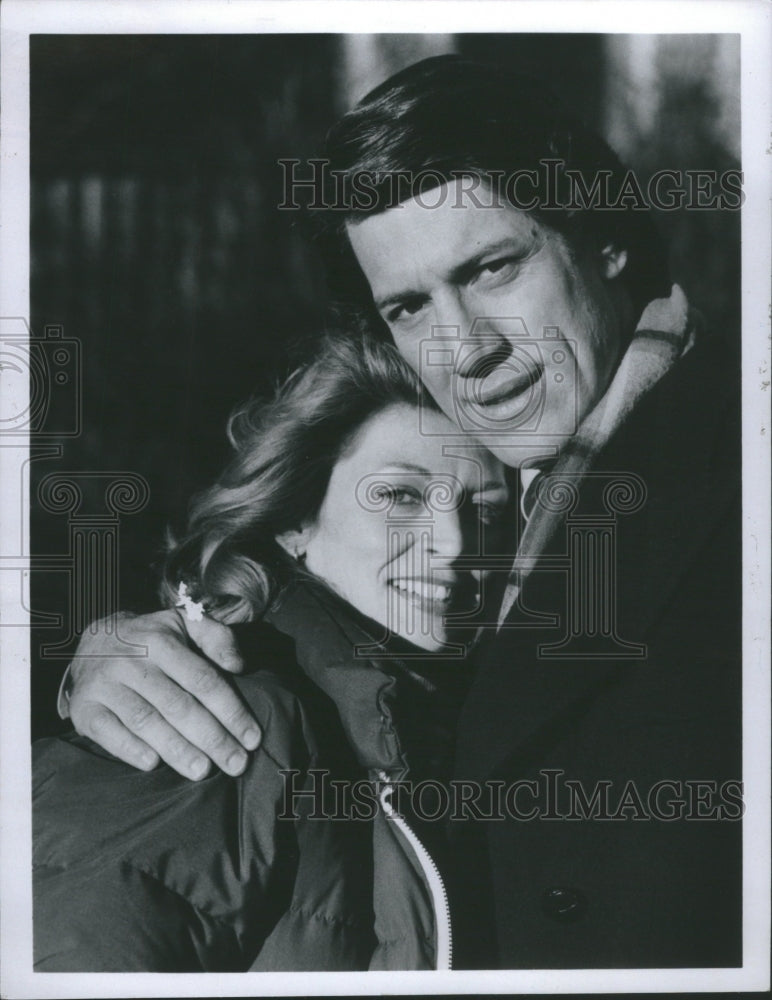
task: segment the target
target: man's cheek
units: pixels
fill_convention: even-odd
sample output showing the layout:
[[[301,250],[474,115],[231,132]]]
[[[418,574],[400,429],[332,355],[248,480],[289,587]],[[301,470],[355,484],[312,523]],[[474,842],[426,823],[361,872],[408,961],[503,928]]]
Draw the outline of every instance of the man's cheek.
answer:
[[[452,389],[452,379],[449,364],[432,364],[431,359],[427,359],[427,363],[422,365],[418,371],[424,385],[439,405],[444,405],[446,400],[450,400]]]
[[[454,403],[451,386],[447,383],[436,385],[429,382],[429,380],[425,380],[425,386],[434,400],[446,416],[450,418],[454,423],[457,423],[458,417]]]
[[[421,357],[422,341],[418,339],[406,341],[394,338],[395,345],[402,356],[414,370],[420,375],[422,367]]]

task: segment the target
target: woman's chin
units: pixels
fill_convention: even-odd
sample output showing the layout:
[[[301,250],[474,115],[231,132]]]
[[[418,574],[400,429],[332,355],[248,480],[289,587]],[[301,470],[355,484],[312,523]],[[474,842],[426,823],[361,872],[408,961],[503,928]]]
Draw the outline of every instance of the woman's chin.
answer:
[[[439,629],[431,633],[423,634],[415,632],[411,633],[396,631],[395,635],[428,654],[457,655],[461,651],[465,651],[469,643],[469,632],[462,633],[455,631],[451,632],[445,629]]]

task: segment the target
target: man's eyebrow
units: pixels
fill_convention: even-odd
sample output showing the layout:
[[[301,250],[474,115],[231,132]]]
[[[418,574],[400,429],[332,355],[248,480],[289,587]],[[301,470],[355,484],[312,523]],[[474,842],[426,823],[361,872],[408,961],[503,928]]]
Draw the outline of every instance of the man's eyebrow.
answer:
[[[377,310],[382,311],[393,305],[406,302],[412,299],[422,298],[423,293],[417,291],[408,289],[373,300]]]
[[[455,265],[451,270],[449,276],[451,281],[455,282],[465,280],[479,266],[483,259],[490,255],[504,251],[520,251],[520,241],[516,237],[508,236],[499,240],[486,244],[472,255]],[[425,293],[415,289],[409,288],[374,299],[376,308],[381,311],[393,305],[411,300],[425,297]]]
[[[481,264],[483,260],[491,255],[505,251],[512,252],[517,251],[522,252],[522,242],[513,236],[506,236],[499,240],[486,244],[468,258],[454,266],[450,274],[451,280],[456,281],[465,280]]]

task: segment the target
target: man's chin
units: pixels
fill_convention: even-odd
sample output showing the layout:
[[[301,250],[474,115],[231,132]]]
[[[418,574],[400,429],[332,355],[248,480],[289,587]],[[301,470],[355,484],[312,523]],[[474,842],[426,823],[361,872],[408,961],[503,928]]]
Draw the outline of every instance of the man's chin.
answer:
[[[510,435],[502,434],[481,438],[481,442],[500,460],[509,467],[518,469],[541,465],[555,459],[573,436],[573,432],[566,431],[553,433],[530,433],[514,432]]]

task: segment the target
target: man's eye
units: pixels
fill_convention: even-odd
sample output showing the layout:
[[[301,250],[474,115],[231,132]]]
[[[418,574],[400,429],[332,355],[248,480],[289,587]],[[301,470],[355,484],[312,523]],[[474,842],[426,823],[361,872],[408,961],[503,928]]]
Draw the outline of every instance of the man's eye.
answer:
[[[412,299],[399,304],[386,312],[385,318],[388,324],[398,323],[406,321],[420,313],[424,306],[424,300]]]
[[[494,278],[501,280],[505,280],[513,276],[516,272],[518,262],[516,258],[510,256],[487,261],[481,264],[473,278],[473,282],[479,279]]]

